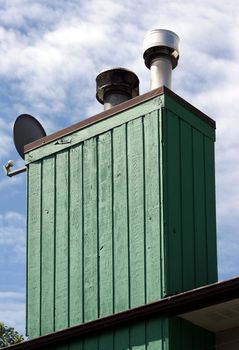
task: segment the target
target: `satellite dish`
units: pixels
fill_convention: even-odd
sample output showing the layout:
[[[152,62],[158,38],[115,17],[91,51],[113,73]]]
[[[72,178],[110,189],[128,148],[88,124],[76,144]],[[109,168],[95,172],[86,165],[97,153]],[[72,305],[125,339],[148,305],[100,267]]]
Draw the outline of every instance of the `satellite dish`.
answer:
[[[43,137],[47,135],[44,129],[38,120],[32,116],[27,114],[23,114],[19,116],[16,118],[13,128],[13,136],[14,142],[16,149],[21,157],[24,159],[24,147],[25,145],[30,143]]]

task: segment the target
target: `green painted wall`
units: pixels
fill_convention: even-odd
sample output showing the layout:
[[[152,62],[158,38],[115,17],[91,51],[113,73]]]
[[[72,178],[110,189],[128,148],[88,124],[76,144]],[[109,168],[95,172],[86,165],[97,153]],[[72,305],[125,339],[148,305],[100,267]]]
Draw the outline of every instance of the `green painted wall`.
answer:
[[[217,280],[214,178],[214,129],[167,96],[160,96],[118,114],[30,152],[25,156],[28,163],[28,207],[27,332],[30,338],[124,310],[160,299],[164,296],[197,287]]]
[[[166,273],[165,277],[167,294],[174,294],[183,290],[187,290],[217,281],[216,223],[215,212],[214,141],[200,130],[191,126],[191,125],[169,109],[164,109],[163,112],[163,157],[164,211],[166,262]]]
[[[54,347],[55,350],[61,350],[65,349],[70,350],[134,350],[186,350],[214,350],[215,338],[214,334],[205,330],[179,318],[174,318],[170,319],[166,317],[162,317],[136,323],[130,326],[120,327],[110,331],[107,331],[95,334]],[[49,350],[53,349],[52,345],[49,349]],[[43,348],[47,350],[47,346]]]

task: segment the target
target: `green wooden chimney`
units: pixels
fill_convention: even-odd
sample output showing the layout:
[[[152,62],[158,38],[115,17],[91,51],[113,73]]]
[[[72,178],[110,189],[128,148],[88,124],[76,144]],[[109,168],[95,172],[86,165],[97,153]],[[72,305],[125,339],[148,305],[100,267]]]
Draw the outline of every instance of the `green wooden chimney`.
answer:
[[[32,338],[159,300],[164,297],[217,281],[214,161],[215,122],[167,88],[162,87],[111,108],[97,115],[35,142],[25,147],[25,157],[27,165],[28,210],[27,229],[27,335]],[[168,317],[161,317],[105,334],[105,346],[100,346],[99,337],[89,339],[88,349],[113,348],[124,349],[133,348],[139,345],[143,348],[171,350],[181,349],[178,344],[185,344],[184,349],[192,349],[187,341],[201,333],[202,344],[194,349],[213,349],[213,338],[210,334],[182,320]]]

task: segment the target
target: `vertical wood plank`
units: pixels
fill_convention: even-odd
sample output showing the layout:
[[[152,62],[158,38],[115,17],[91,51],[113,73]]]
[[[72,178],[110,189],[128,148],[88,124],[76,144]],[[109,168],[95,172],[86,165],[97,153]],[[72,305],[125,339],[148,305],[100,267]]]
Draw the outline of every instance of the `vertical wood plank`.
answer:
[[[164,338],[163,325],[164,319],[162,316],[161,318],[157,317],[157,318],[150,319],[146,321],[146,338],[147,350],[163,350],[164,348]]]
[[[137,322],[136,324],[132,324],[132,325],[130,328],[130,349],[133,350],[146,350],[146,341],[145,326],[145,322]]]
[[[70,209],[69,213],[70,217],[70,230],[69,234],[70,254],[69,261],[70,265],[69,270],[70,275],[69,288],[69,313],[70,326],[79,323],[83,321],[83,272],[83,251],[82,240],[83,242],[82,231],[83,222],[82,213],[83,209],[82,190],[83,183],[82,164],[82,143],[70,149],[69,157],[70,155]]]
[[[161,322],[162,322],[161,326],[161,330],[163,337],[163,344],[162,349],[165,350],[171,350],[170,347],[169,338],[170,334],[169,329],[169,318],[167,317],[163,317]]]
[[[99,344],[98,340],[98,336],[97,335],[93,335],[93,336],[85,338],[83,342],[83,349],[86,350],[98,350]]]
[[[159,156],[158,131],[158,114],[157,111],[145,116],[144,121],[144,144],[145,186],[145,240],[146,248],[145,246],[146,254],[146,302],[151,302],[159,299],[162,297],[161,274],[161,243],[160,220],[160,199],[161,195],[160,190]]]
[[[143,171],[144,167],[143,154],[143,136],[142,119],[138,118],[128,123],[128,129],[127,127],[128,137],[128,189],[129,211],[129,238],[130,260],[130,292],[131,308],[145,303],[145,252],[144,247],[145,243],[144,226],[144,176]]]
[[[167,229],[167,208],[165,204],[167,200],[167,188],[166,190],[167,182],[167,172],[165,168],[166,143],[165,140],[166,136],[165,132],[167,129],[164,121],[166,112],[164,108],[160,108],[158,112],[158,135],[159,149],[158,154],[159,160],[158,158],[159,168],[159,183],[160,205],[160,229],[161,233],[160,242],[161,250],[160,248],[161,271],[161,293],[163,298],[167,294],[168,288],[168,279],[166,274],[168,265],[167,263],[168,251],[166,235]]]
[[[41,287],[42,291],[41,296],[41,335],[53,332],[54,330],[54,310],[55,264],[55,159],[54,155],[47,158],[43,159],[42,164],[42,270]]]
[[[110,332],[105,332],[99,335],[99,342],[98,349],[101,350],[110,350],[114,349],[114,332],[112,331],[108,331]]]
[[[129,328],[130,327],[119,327],[121,328],[117,328],[114,333],[114,350],[120,350],[124,349],[125,350],[130,349],[129,329]]]
[[[195,265],[196,283],[195,287],[203,285],[207,283],[207,271],[206,236],[205,213],[206,210],[205,205],[205,191],[204,156],[203,135],[195,129],[193,131],[193,153],[194,161],[193,159],[194,175],[194,207],[195,229]]]
[[[69,268],[68,260],[69,258],[68,253],[69,249],[68,238],[68,230],[69,218],[68,213],[69,209],[68,196],[69,196],[68,189],[69,176],[68,171],[68,151],[69,150],[57,153],[56,158],[56,166],[57,170],[56,175],[56,244],[55,242],[56,255],[55,288],[55,330],[66,328],[68,325],[68,315],[69,307],[68,298],[69,298],[68,291],[69,273],[68,266]]]
[[[84,342],[83,339],[79,339],[71,341],[68,347],[69,350],[83,350],[83,346]]]
[[[188,290],[194,288],[195,284],[195,267],[194,244],[194,199],[193,195],[194,191],[193,186],[193,153],[192,134],[192,130],[191,126],[183,121],[181,121],[180,126],[181,138],[180,136],[181,159],[181,204],[182,212],[181,210],[182,218],[182,252],[183,286],[183,290]]]
[[[167,349],[172,350],[187,350],[182,348],[182,334],[181,319],[177,317],[170,317],[169,319],[168,317],[169,331],[169,342],[168,340],[169,348]]]
[[[113,202],[114,210],[113,214],[114,230],[114,305],[115,312],[126,310],[129,306],[129,270],[128,249],[129,251],[128,242],[128,222],[127,183],[127,177],[126,144],[126,125],[121,126],[113,129],[113,178],[114,190],[113,194],[114,198]]]
[[[218,278],[217,273],[217,253],[216,230],[216,222],[215,185],[215,170],[214,163],[215,165],[214,154],[214,142],[210,139],[204,136],[204,147],[205,153],[204,157],[205,161],[205,175],[206,197],[206,224],[207,240],[208,272],[208,278],[207,283],[211,283],[216,282]]]
[[[69,350],[70,346],[70,344],[60,344],[58,345],[54,348],[52,349],[52,347],[48,350]]]
[[[84,142],[83,160],[84,164],[83,167],[84,177],[84,219],[84,321],[92,320],[98,317],[98,206],[97,179],[98,175],[97,170],[97,149],[96,138],[90,139]]]
[[[189,350],[194,349],[193,344],[193,324],[182,319],[181,321],[181,325],[182,335],[181,334],[182,340],[182,350]]]
[[[165,232],[165,236],[167,248],[167,264],[165,274],[168,281],[168,289],[167,293],[174,294],[182,290],[182,272],[181,229],[181,198],[180,155],[180,129],[178,117],[169,111],[167,111],[164,116],[164,133],[166,134],[165,143],[164,164],[166,173],[165,176],[165,203],[167,215],[166,221],[167,231]]]
[[[28,331],[28,308],[29,300],[28,295],[29,275],[29,265],[28,261],[29,249],[29,239],[30,239],[29,235],[29,231],[30,211],[30,193],[29,188],[30,184],[29,171],[29,166],[27,166],[26,177],[26,193],[27,197],[26,204],[26,306],[25,311],[26,309],[25,322],[26,322],[25,331],[27,337],[29,336]]]
[[[98,174],[98,211],[99,219],[98,217],[99,237],[99,250],[98,252],[99,258],[99,316],[102,317],[113,313],[113,308],[114,304],[113,297],[113,264],[114,266],[113,255],[112,208],[112,161],[111,138],[111,132],[108,132],[99,136],[98,141],[98,167],[99,165]]]
[[[28,331],[28,335],[30,339],[40,335],[40,320],[41,304],[40,306],[41,288],[40,284],[41,276],[41,249],[40,251],[41,243],[41,182],[41,161],[38,161],[29,165],[28,172],[28,218],[28,253],[28,280],[27,282],[28,290],[27,294],[28,298],[27,302],[28,306],[28,323],[27,327]]]

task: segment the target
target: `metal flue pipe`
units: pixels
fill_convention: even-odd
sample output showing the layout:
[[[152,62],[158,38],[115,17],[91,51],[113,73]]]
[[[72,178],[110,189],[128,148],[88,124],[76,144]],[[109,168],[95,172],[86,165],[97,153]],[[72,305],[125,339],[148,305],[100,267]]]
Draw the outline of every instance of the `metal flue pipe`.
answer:
[[[144,52],[143,56],[144,58],[146,67],[150,69],[151,81],[151,90],[163,86],[165,86],[171,89],[172,74],[172,70],[177,66],[179,57],[179,52],[178,48],[179,42],[179,37],[173,32],[168,30],[160,29],[154,29],[147,33],[145,37],[143,46]]]
[[[135,73],[127,69],[123,68],[114,68],[101,72],[96,78],[96,97],[98,101],[104,105],[104,110],[107,110],[118,104],[119,104],[139,95],[139,80]]]

